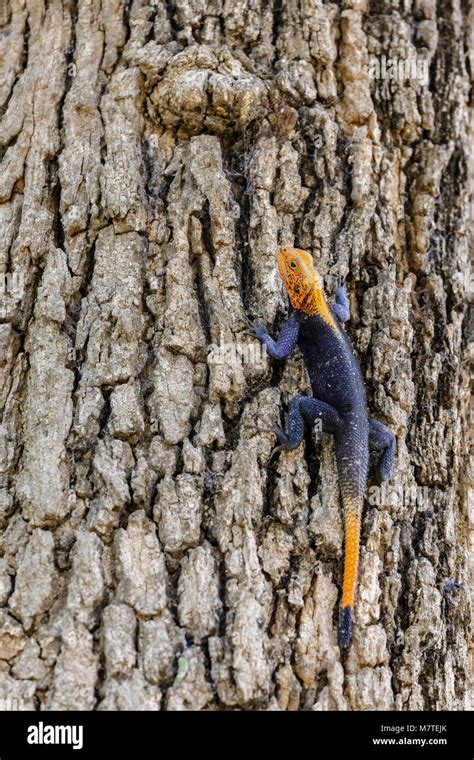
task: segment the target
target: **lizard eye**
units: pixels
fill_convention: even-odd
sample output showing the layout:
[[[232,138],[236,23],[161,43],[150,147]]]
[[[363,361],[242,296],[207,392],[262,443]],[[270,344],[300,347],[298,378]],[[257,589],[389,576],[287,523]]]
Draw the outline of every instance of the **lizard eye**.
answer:
[[[289,267],[294,270],[296,269],[297,265],[295,261],[293,260],[289,262]]]
[[[294,292],[297,294],[299,294],[300,290],[300,287],[298,286],[294,286]]]

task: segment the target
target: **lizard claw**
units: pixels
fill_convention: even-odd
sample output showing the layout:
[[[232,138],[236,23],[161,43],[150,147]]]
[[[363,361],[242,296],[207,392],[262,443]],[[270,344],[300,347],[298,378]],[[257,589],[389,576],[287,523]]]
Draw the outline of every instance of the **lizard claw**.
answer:
[[[256,431],[263,434],[268,433],[276,435],[279,442],[279,445],[274,448],[271,453],[268,461],[271,462],[274,457],[279,451],[284,449],[289,448],[288,443],[289,442],[288,437],[281,427],[278,425],[271,427],[264,427],[254,424],[247,424],[245,427]]]
[[[271,463],[278,452],[282,450],[282,447],[280,446],[276,446],[272,451],[269,458],[268,463]]]
[[[267,334],[267,331],[262,327],[254,323],[244,314],[243,316],[243,320],[245,323],[248,330],[256,337],[262,342],[264,338]]]
[[[284,446],[289,444],[289,440],[288,436],[281,426],[277,424],[274,428],[274,432],[277,437],[278,441],[279,441],[280,447],[285,447]]]
[[[273,449],[269,461],[271,461],[276,454],[281,451],[289,451],[297,447],[293,444],[292,444],[288,435],[283,429],[280,425],[276,425],[273,431],[277,437],[279,445]]]
[[[242,314],[242,319],[248,329],[253,331],[254,325],[253,323],[245,313]]]

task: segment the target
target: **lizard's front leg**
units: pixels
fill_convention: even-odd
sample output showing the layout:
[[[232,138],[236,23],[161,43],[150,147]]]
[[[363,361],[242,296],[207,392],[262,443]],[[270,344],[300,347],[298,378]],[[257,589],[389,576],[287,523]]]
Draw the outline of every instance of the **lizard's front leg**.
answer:
[[[257,325],[250,324],[251,329],[266,348],[270,356],[276,359],[284,359],[288,357],[295,347],[297,342],[302,318],[300,314],[294,312],[289,318],[282,328],[276,341],[271,337],[265,328]]]
[[[274,450],[272,455],[281,450],[289,450],[293,449],[299,445],[303,439],[305,424],[313,425],[316,421],[320,420],[322,424],[322,428],[323,432],[334,433],[342,423],[341,419],[337,411],[330,405],[318,399],[306,396],[300,395],[294,398],[290,404],[288,420],[288,433],[284,432],[280,427],[276,427],[276,432],[280,445]]]
[[[340,322],[343,323],[350,319],[350,306],[348,297],[344,286],[339,284],[336,288],[336,302],[331,304],[332,311]]]

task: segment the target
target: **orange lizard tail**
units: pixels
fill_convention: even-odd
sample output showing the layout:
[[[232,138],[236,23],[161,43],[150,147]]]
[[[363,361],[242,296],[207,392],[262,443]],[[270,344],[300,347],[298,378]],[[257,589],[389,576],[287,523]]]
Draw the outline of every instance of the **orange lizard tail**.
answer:
[[[359,557],[360,534],[361,528],[361,510],[358,500],[353,498],[348,499],[344,498],[345,553],[343,586],[338,633],[338,641],[341,648],[347,648],[351,642],[353,611],[356,591]]]

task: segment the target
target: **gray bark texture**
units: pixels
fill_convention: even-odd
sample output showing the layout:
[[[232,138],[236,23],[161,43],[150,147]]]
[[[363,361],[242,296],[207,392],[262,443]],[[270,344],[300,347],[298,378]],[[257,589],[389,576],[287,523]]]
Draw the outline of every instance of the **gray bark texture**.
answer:
[[[349,0],[340,3],[306,0],[0,0],[0,527],[0,700],[8,707],[102,710],[272,710],[463,709],[467,706],[469,630],[468,397],[466,312],[469,290],[467,230],[468,137],[467,4],[460,0]],[[304,446],[269,460],[276,439],[271,430],[293,394],[308,392],[300,355],[280,364],[267,358],[246,326],[245,315],[277,331],[289,309],[273,256],[279,243],[311,250],[330,293],[338,276],[346,280],[353,312],[348,330],[365,375],[370,413],[397,434],[396,472],[391,487],[365,505],[354,643],[343,657],[335,639],[342,571],[342,521],[332,439],[309,432]],[[369,66],[383,57],[424,65],[428,78],[375,76]]]

